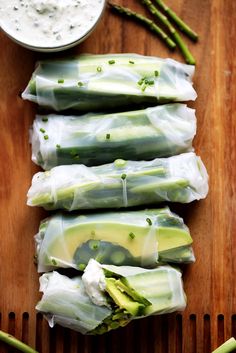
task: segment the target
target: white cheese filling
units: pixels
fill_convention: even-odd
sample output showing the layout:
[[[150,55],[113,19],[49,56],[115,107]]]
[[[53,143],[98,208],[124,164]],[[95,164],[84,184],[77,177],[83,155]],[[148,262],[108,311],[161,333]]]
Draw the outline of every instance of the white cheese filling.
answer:
[[[102,266],[96,261],[94,259],[90,259],[89,263],[85,269],[82,279],[85,289],[90,298],[93,303],[99,306],[105,306],[110,307],[107,301],[105,294],[104,295],[106,285],[105,281],[105,277]]]

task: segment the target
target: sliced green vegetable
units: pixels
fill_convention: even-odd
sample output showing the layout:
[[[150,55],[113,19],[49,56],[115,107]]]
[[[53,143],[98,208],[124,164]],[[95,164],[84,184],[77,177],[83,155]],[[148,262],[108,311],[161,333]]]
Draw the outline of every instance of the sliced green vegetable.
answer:
[[[44,293],[36,308],[45,315],[51,326],[57,323],[63,326],[71,328],[85,334],[102,334],[114,329],[127,325],[131,320],[151,315],[171,312],[175,310],[183,310],[186,305],[186,301],[181,278],[181,273],[177,270],[169,266],[163,266],[150,270],[135,267],[123,266],[102,265],[91,259],[82,277],[69,278],[56,272],[44,274],[40,279],[40,290]]]
[[[37,164],[47,170],[59,165],[75,164],[79,162],[75,157],[77,156],[80,164],[91,165],[97,165],[105,163],[112,162],[117,159],[129,158],[131,160],[149,160],[156,157],[164,157],[174,155],[192,150],[192,140],[196,132],[196,120],[194,110],[189,109],[185,104],[168,104],[138,111],[134,111],[122,113],[116,113],[103,115],[99,114],[88,114],[81,116],[71,116],[49,115],[47,125],[47,134],[51,137],[46,142],[42,133],[45,133],[45,124],[42,120],[42,116],[37,116],[34,122],[32,132],[32,160]]]
[[[38,353],[38,352],[24,343],[17,339],[13,336],[1,330],[0,331],[0,340],[9,345],[13,347],[22,352],[27,353]]]
[[[188,37],[194,41],[197,41],[198,39],[198,34],[189,27],[175,12],[171,9],[161,0],[154,0],[160,8],[166,15],[168,17],[177,25],[180,30],[181,31],[187,35]]]
[[[119,107],[131,106],[143,104],[157,104],[157,102],[163,102],[195,100],[196,94],[192,86],[191,79],[194,71],[194,67],[180,63],[170,59],[162,59],[154,57],[131,54],[109,54],[105,55],[80,55],[78,58],[69,60],[49,60],[40,62],[35,70],[29,83],[22,96],[24,99],[28,99],[39,104],[53,109],[57,111],[72,109],[83,111],[96,111],[100,110],[105,111]],[[143,85],[139,86],[138,82],[144,79],[155,84],[148,84],[143,90]],[[58,83],[62,76],[66,81],[62,84]],[[136,63],[131,65],[130,61]],[[154,74],[158,71],[158,75]]]
[[[41,223],[40,230],[36,237],[37,249],[38,268],[39,272],[45,272],[57,267],[72,267],[81,269],[81,267],[88,263],[91,258],[96,259],[98,262],[107,264],[152,267],[156,266],[157,261],[166,262],[192,262],[194,258],[191,249],[192,239],[187,228],[182,219],[173,213],[167,208],[139,211],[101,213],[84,215],[65,215],[59,214],[47,219]],[[147,217],[152,224],[147,223]]]
[[[52,169],[50,171],[37,173],[33,178],[32,185],[28,193],[28,205],[33,206],[42,206],[46,209],[62,209],[73,210],[80,209],[113,208],[127,207],[139,205],[151,204],[166,201],[186,203],[203,198],[207,195],[208,189],[208,178],[206,170],[200,158],[193,153],[189,152],[168,158],[158,159],[151,161],[125,161],[117,163],[117,160],[113,163],[90,168],[83,165],[77,165],[59,166]]]
[[[224,343],[222,345],[212,352],[213,353],[228,353],[232,352],[236,350],[236,341],[234,337],[232,337]]]
[[[112,10],[121,15],[124,15],[131,19],[132,19],[140,23],[144,26],[145,26],[151,31],[155,33],[170,49],[175,49],[176,45],[168,35],[158,26],[150,19],[140,13],[133,11],[129,8],[121,6],[117,4],[115,4],[109,1],[108,3]]]

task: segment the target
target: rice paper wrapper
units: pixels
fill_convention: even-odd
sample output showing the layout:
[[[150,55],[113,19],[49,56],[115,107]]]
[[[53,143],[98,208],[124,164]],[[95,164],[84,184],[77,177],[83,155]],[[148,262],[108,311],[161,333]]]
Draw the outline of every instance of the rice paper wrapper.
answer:
[[[116,208],[150,204],[166,201],[186,203],[205,198],[208,192],[208,177],[206,169],[200,158],[194,152],[190,152],[167,158],[157,159],[150,161],[131,161],[117,160],[113,163],[94,167],[87,167],[84,165],[78,165],[58,166],[49,171],[36,173],[33,178],[31,187],[28,193],[28,200],[27,204],[31,206],[41,206],[48,210],[61,209],[69,210],[105,208]]]
[[[48,170],[58,165],[76,164],[97,165],[112,162],[116,159],[145,160],[150,160],[157,157],[166,157],[186,152],[192,151],[192,141],[196,132],[196,122],[195,111],[182,104],[174,103],[176,104],[168,104],[142,110],[123,113],[101,114],[88,114],[81,116],[46,115],[36,117],[31,132],[32,154],[32,160],[46,170]]]
[[[85,290],[81,277],[69,278],[54,271],[55,272],[43,274],[40,278],[40,290],[43,294],[41,301],[37,304],[36,309],[41,312],[45,313],[51,327],[52,327],[57,323],[65,327],[71,328],[84,334],[90,332],[103,322],[103,320],[111,314],[111,310],[104,306],[96,306],[90,299]]]
[[[171,59],[163,59],[155,57],[145,56],[134,54],[91,55],[85,54],[73,59],[55,60],[42,61],[38,63],[35,71],[28,85],[22,95],[23,99],[27,99],[40,105],[48,107],[58,111],[73,109],[84,111],[106,110],[111,108],[136,104],[179,101],[195,100],[197,95],[192,86],[192,78],[194,71],[194,66],[183,64]]]
[[[87,265],[89,260],[93,258],[102,263],[117,265],[121,266],[125,265],[147,267],[155,267],[158,261],[160,251],[161,261],[165,263],[165,259],[170,262],[192,262],[194,259],[191,247],[192,239],[188,229],[181,218],[171,212],[169,207],[161,209],[121,212],[104,212],[95,214],[79,215],[57,214],[43,221],[36,236],[38,269],[39,272],[46,272],[59,267],[67,268],[70,267],[81,270]]]

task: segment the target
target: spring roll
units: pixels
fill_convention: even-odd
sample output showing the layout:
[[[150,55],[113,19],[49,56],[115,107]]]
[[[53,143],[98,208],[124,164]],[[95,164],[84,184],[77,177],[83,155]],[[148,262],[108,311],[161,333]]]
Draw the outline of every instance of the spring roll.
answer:
[[[58,165],[78,164],[78,163],[90,166],[112,162],[117,159],[142,160],[150,160],[157,157],[165,157],[175,155],[193,150],[192,145],[192,141],[196,131],[196,120],[194,110],[186,107],[186,105],[177,103],[164,105],[137,111],[132,111],[123,113],[103,114],[88,114],[81,116],[65,116],[53,114],[49,115],[37,116],[33,124],[31,139],[32,147],[32,160],[46,170],[48,170]]]
[[[208,190],[208,176],[205,168],[200,158],[191,152],[167,158],[159,159],[155,159],[151,161],[133,161],[117,160],[113,163],[94,167],[87,167],[84,165],[77,165],[59,166],[54,168],[49,171],[36,173],[33,178],[31,187],[28,193],[28,205],[33,206],[41,206],[48,210],[63,209],[69,210],[105,208],[117,208],[151,204],[166,201],[188,203],[194,200],[198,200],[206,197]]]
[[[40,279],[40,290],[43,294],[42,298],[35,308],[45,315],[51,327],[56,323],[83,333],[96,335],[105,333],[111,330],[127,325],[130,321],[152,315],[157,315],[185,309],[186,303],[186,297],[183,288],[182,280],[180,271],[169,266],[161,266],[154,269],[145,269],[137,267],[122,266],[102,265],[91,259],[82,277],[78,276],[72,279],[58,273],[56,271],[42,275]]]
[[[59,267],[68,268],[83,269],[88,263],[91,258],[95,259],[99,262],[104,264],[123,265],[147,267],[155,267],[158,262],[164,262],[185,263],[194,261],[194,256],[191,248],[192,240],[189,230],[184,223],[182,218],[171,212],[169,208],[160,209],[120,212],[107,212],[83,215],[69,214],[57,214],[41,222],[39,231],[35,238],[37,246],[37,259],[39,272],[47,272]]]
[[[72,109],[83,111],[95,111],[111,109],[119,107],[132,106],[135,104],[157,104],[157,102],[168,102],[196,100],[196,93],[192,86],[192,78],[194,71],[194,66],[183,64],[171,59],[162,59],[155,57],[145,56],[134,54],[121,54],[91,55],[85,54],[75,58],[60,60],[48,60],[39,62],[35,71],[25,90],[22,95],[23,99],[27,99],[45,107],[51,108],[57,111],[61,111]]]

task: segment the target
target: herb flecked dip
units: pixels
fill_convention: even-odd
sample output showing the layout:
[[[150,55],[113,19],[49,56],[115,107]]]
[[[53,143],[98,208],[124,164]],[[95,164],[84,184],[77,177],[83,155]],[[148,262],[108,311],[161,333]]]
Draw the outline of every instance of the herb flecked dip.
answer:
[[[30,46],[46,48],[61,46],[74,42],[85,35],[93,26],[97,21],[104,7],[104,0],[0,0],[0,24],[2,29],[17,40]]]

